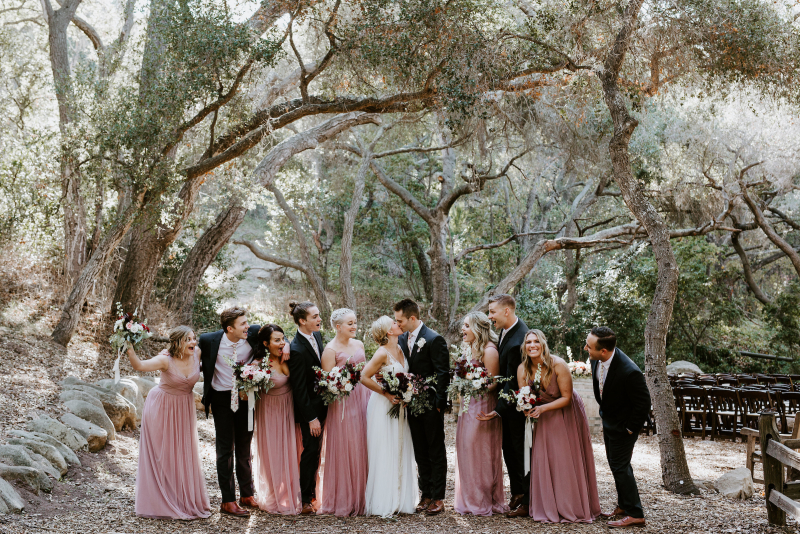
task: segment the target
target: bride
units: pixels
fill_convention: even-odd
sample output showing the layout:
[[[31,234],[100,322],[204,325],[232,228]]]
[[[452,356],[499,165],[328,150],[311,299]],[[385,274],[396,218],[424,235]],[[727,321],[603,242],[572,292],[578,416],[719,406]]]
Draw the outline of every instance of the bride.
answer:
[[[381,387],[373,378],[376,373],[388,369],[398,372],[408,372],[408,365],[397,342],[402,331],[394,320],[383,315],[372,324],[370,333],[380,347],[362,371],[361,383],[372,391],[367,410],[367,443],[369,468],[366,491],[366,514],[386,517],[398,513],[414,514],[418,491],[417,475],[412,440],[405,407],[401,408],[401,418],[392,418],[387,414],[393,405],[400,402],[397,398],[383,391]]]

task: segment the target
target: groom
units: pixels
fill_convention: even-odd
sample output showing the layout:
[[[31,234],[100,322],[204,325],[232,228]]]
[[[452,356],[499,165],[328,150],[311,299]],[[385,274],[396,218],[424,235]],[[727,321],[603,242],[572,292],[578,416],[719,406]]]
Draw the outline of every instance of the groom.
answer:
[[[441,513],[444,509],[447,469],[444,422],[444,409],[447,404],[447,390],[450,379],[450,361],[447,343],[441,335],[425,326],[419,319],[420,312],[418,304],[410,299],[404,299],[395,304],[393,308],[396,322],[404,332],[397,340],[409,365],[409,372],[425,379],[434,376],[436,380],[434,392],[433,408],[417,416],[409,415],[409,423],[418,471],[419,487],[421,491],[421,499],[415,511],[435,515]]]
[[[221,513],[246,518],[251,514],[241,506],[257,507],[254,494],[251,459],[251,443],[253,432],[248,430],[248,415],[245,403],[235,412],[231,408],[232,391],[235,385],[233,370],[227,361],[250,362],[257,343],[258,325],[249,326],[245,310],[235,307],[224,310],[220,315],[221,330],[201,335],[198,342],[201,353],[202,368],[204,379],[202,402],[207,418],[210,409],[214,416],[217,475],[222,495]],[[236,485],[234,479],[234,457],[240,492],[240,505],[236,503]]]

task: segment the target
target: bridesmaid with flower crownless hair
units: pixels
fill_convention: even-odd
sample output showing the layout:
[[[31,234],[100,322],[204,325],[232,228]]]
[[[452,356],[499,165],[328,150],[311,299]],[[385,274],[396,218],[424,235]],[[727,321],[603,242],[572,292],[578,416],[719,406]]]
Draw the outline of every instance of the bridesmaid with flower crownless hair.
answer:
[[[522,362],[518,368],[518,384],[532,386],[539,381],[539,402],[526,415],[537,419],[534,426],[532,450],[525,452],[531,454],[529,514],[537,521],[552,523],[590,523],[601,514],[592,447],[584,404],[578,393],[573,391],[572,376],[566,364],[561,358],[550,354],[546,338],[540,330],[532,329],[526,334],[522,348]]]
[[[256,405],[254,417],[254,445],[255,451],[253,469],[255,473],[256,499],[259,508],[270,513],[288,515],[297,515],[302,508],[299,475],[299,457],[297,429],[295,424],[293,400],[288,365],[282,361],[284,347],[286,343],[282,328],[274,324],[265,324],[258,332],[254,359],[268,358],[272,376],[273,387],[265,394],[261,393]]]
[[[458,417],[456,436],[455,509],[457,513],[484,516],[508,512],[503,486],[502,449],[502,423],[499,417],[484,421],[477,419],[477,414],[495,411],[498,383],[489,386],[489,392],[483,397],[470,399],[468,411]],[[500,375],[497,336],[492,330],[488,317],[480,312],[472,312],[465,317],[462,327],[462,338],[468,350],[463,358],[479,361],[493,377]]]
[[[316,492],[319,506],[316,514],[332,514],[338,516],[352,516],[365,514],[365,495],[368,472],[366,414],[370,393],[360,382],[345,399],[333,402],[328,408],[328,414],[323,436],[321,466]],[[357,331],[356,312],[346,308],[333,310],[330,323],[336,333],[335,337],[324,349],[321,359],[322,370],[329,371],[335,366],[341,366],[346,363],[357,364],[366,361],[363,343],[355,338]]]
[[[129,344],[127,351],[131,365],[136,371],[145,372],[162,371],[160,384],[148,394],[142,416],[139,457],[136,481],[135,513],[140,517],[184,520],[210,517],[210,504],[199,454],[195,403],[192,389],[200,376],[200,354],[194,332],[188,326],[178,326],[169,332],[169,348],[148,361],[141,361]]]

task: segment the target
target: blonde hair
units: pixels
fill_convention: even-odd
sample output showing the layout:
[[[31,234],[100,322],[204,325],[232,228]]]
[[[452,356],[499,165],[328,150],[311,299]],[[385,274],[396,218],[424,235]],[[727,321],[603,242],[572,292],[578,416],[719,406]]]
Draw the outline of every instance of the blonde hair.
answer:
[[[374,340],[376,342],[381,346],[388,344],[388,333],[391,329],[395,321],[386,315],[380,317],[372,323],[370,330],[370,334]]]
[[[330,322],[332,329],[336,331],[336,326],[343,323],[345,318],[350,315],[356,316],[356,312],[348,308],[341,308],[333,311],[331,315]]]
[[[541,378],[541,385],[543,388],[547,386],[553,373],[553,363],[546,337],[542,331],[537,329],[531,329],[526,334],[523,342],[521,346],[522,359],[522,363],[525,373],[525,378],[526,386],[535,376],[536,368],[527,353],[526,348],[528,337],[532,335],[536,335],[542,347],[541,357],[544,368]]]
[[[466,315],[464,321],[467,325],[470,331],[474,334],[475,338],[469,345],[469,349],[474,349],[478,354],[478,360],[482,362],[486,348],[489,342],[496,344],[498,340],[498,336],[491,328],[491,324],[487,316],[483,313],[479,311],[475,311]]]
[[[169,341],[169,346],[168,351],[171,357],[181,359],[188,343],[187,339],[189,334],[193,334],[193,330],[188,326],[181,325],[171,329],[168,335]]]

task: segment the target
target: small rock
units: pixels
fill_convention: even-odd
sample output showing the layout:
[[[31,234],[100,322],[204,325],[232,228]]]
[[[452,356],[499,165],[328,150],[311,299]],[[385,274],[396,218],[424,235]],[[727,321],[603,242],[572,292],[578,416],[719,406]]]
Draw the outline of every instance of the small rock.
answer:
[[[754,492],[753,480],[749,469],[745,467],[741,467],[728,472],[715,481],[714,486],[720,494],[730,498],[745,500],[751,498]]]
[[[691,362],[680,360],[667,365],[667,372],[676,374],[683,373],[703,373],[699,366]]]
[[[33,493],[38,495],[40,491],[50,492],[53,486],[51,480],[41,471],[33,467],[15,466],[10,466],[0,462],[0,477],[7,480],[17,480],[27,485]]]
[[[98,386],[93,386],[74,385],[65,387],[69,390],[78,390],[93,396],[99,400],[103,404],[103,409],[113,424],[115,430],[119,431],[126,427],[131,429],[135,429],[137,425],[137,416],[135,406],[129,401],[120,395]]]
[[[2,500],[6,506],[7,512],[20,513],[24,508],[24,502],[14,488],[4,479],[0,478],[0,500]]]
[[[44,433],[28,432],[14,429],[9,432],[10,435],[43,442],[56,448],[69,465],[75,465],[80,466],[81,464],[77,455],[67,446],[53,437]]]
[[[88,444],[85,438],[74,430],[58,421],[46,415],[41,414],[38,418],[28,422],[26,428],[30,431],[49,435],[67,446],[74,451],[85,448]]]
[[[86,402],[77,400],[74,400],[64,403],[73,414],[94,424],[101,427],[107,432],[109,441],[115,439],[115,426],[104,410]]]
[[[70,413],[66,413],[59,418],[66,425],[82,436],[87,442],[89,452],[96,452],[103,449],[106,445],[108,437],[108,433],[101,427],[74,415]]]

